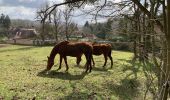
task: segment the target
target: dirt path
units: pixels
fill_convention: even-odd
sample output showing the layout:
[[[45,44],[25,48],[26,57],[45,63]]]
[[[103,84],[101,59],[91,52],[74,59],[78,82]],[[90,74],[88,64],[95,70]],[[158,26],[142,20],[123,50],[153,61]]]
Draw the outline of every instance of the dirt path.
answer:
[[[9,44],[0,44],[0,48],[9,46]]]

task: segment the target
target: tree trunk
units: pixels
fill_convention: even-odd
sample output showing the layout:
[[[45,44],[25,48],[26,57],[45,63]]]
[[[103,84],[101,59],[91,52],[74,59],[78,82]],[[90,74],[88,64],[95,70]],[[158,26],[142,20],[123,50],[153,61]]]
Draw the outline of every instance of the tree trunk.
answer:
[[[66,39],[69,40],[68,33],[68,25],[66,25],[66,30],[65,35],[66,33]]]
[[[162,59],[163,63],[162,67],[162,71],[160,71],[160,80],[158,81],[159,83],[158,90],[160,95],[159,96],[159,100],[162,100],[163,96],[163,92],[162,91],[166,91],[164,89],[163,87],[163,90],[162,90],[162,86],[164,85],[166,79],[164,78],[166,78],[165,74],[167,65],[167,44],[166,39],[162,39],[163,41],[162,42],[163,46],[162,47],[163,51],[163,55]],[[162,9],[163,9],[163,13],[164,27],[164,33],[167,34],[167,18],[166,20],[167,16],[166,18],[165,5],[165,0],[163,0]]]
[[[151,17],[151,13],[146,9],[148,8],[146,8],[141,4],[139,0],[130,0],[133,2],[139,7],[141,11],[142,11],[150,18]],[[162,31],[163,31],[163,26],[161,22],[156,18],[155,17],[155,16],[152,17],[155,19],[155,23],[159,26]]]
[[[41,38],[44,43],[45,37],[44,39],[45,29],[45,22],[43,20],[42,25],[42,29]]]
[[[170,74],[170,16],[169,18],[170,14],[170,0],[167,0],[167,36],[166,37],[168,50],[167,48],[167,56],[168,60],[167,61],[166,76],[167,81],[164,83],[165,87],[163,98],[163,100],[167,100],[168,99],[169,89]]]

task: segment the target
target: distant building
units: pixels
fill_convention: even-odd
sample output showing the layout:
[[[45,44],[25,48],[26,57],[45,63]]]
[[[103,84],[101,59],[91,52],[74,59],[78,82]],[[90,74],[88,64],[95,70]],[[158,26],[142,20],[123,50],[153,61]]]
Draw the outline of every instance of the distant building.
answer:
[[[21,38],[19,39],[23,38],[22,39],[28,38],[32,38],[38,35],[37,34],[37,33],[35,29],[19,28],[12,28],[10,31],[10,38],[18,39]]]
[[[93,39],[97,39],[96,35],[92,34],[84,33],[82,33],[82,35],[84,38]]]

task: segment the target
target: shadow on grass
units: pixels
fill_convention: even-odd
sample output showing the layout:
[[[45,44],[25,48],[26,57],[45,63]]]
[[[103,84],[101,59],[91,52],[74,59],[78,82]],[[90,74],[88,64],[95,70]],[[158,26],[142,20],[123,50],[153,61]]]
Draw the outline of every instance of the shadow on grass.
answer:
[[[93,92],[92,93],[78,92],[72,92],[72,93],[60,99],[63,100],[98,100],[96,97],[97,94]],[[100,99],[99,98],[99,100],[100,100]]]
[[[72,93],[68,95],[63,98],[60,99],[63,100],[87,100],[85,99],[89,98],[89,94],[88,93],[78,92],[72,92]]]
[[[24,47],[15,49],[3,50],[0,51],[2,53],[3,52],[16,51],[18,51],[29,50],[35,48],[36,48],[38,47],[30,46],[29,47],[28,46]]]
[[[121,59],[117,59],[120,61],[126,62],[128,64],[124,65],[123,63],[123,67],[122,71],[125,73],[127,72],[125,71],[130,71],[132,72],[128,74],[123,78],[125,79],[121,80],[120,84],[114,84],[114,82],[110,81],[112,82],[107,82],[105,86],[113,93],[117,95],[119,96],[117,97],[121,98],[118,100],[133,100],[138,97],[139,94],[140,96],[138,87],[140,86],[140,82],[137,79],[137,73],[140,71],[141,63],[135,62],[131,60]],[[134,77],[132,78],[131,76],[133,75]]]
[[[138,87],[140,86],[140,82],[137,79],[137,73],[141,70],[139,70],[141,66],[139,63],[134,62],[131,60],[122,59],[118,59],[118,61],[124,62],[128,64],[124,64],[124,63],[122,65],[118,65],[123,67],[122,71],[125,73],[128,73],[125,71],[129,71],[131,72],[127,74],[120,82],[120,84],[115,84],[114,82],[110,81],[106,82],[104,86],[106,88],[114,94],[118,96],[119,98],[119,100],[133,100],[137,98],[139,94],[139,90]],[[130,76],[134,76],[133,78]]]
[[[107,82],[106,85],[107,88],[113,93],[119,96],[120,99],[118,100],[135,100],[135,97],[138,97],[139,93],[139,89],[137,88],[141,85],[140,84],[136,79],[123,79],[120,84],[121,85],[113,84],[112,80],[111,82]]]
[[[64,80],[79,80],[84,78],[86,74],[87,76],[88,73],[83,72],[82,74],[78,75],[73,75],[67,72],[63,73],[65,72],[50,71],[49,72],[47,75],[45,70],[44,70],[40,72],[39,72],[37,76],[43,77],[54,78],[58,78]]]
[[[133,75],[134,75],[135,79],[137,79],[137,74],[140,70],[141,65],[142,67],[141,63],[131,60],[120,59],[118,60],[123,61],[129,64],[127,65],[125,65],[122,71],[124,71],[122,72],[130,71],[132,72],[125,77],[126,78],[127,78]]]
[[[107,70],[111,68],[102,67],[98,67],[92,66],[92,71],[105,71],[103,72],[109,71]],[[84,66],[79,65],[77,66],[78,65],[73,66],[81,69],[85,69],[84,70],[87,68]]]

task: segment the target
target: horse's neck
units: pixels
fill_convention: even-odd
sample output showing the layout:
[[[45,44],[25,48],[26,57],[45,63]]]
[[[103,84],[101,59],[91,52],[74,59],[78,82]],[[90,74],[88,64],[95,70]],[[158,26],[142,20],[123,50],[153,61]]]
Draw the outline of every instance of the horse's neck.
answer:
[[[51,60],[55,60],[54,59],[57,53],[56,47],[54,47],[51,52],[50,57]]]

